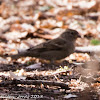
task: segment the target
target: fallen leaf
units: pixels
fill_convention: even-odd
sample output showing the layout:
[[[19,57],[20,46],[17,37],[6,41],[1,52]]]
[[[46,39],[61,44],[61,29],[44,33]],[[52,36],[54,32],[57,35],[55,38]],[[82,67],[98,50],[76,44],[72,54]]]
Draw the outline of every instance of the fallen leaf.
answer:
[[[9,73],[11,78],[14,79],[21,80],[21,79],[25,80],[27,78],[25,77],[16,75],[16,74],[11,71]]]
[[[68,99],[70,98],[74,98],[78,96],[77,95],[69,94],[67,95],[66,95],[63,97]]]
[[[36,69],[41,68],[41,63],[35,63],[37,64],[32,64],[32,65],[25,67],[28,69]]]

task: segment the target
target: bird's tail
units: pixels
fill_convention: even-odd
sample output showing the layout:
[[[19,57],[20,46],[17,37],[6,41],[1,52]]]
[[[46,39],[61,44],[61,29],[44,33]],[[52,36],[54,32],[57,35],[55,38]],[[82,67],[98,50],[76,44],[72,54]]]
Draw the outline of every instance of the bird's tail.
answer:
[[[21,57],[21,55],[17,54],[13,55],[9,55],[6,57],[11,57],[13,59],[17,59]]]
[[[33,52],[24,51],[22,52],[17,53],[19,54],[11,55],[0,55],[2,57],[6,58],[7,57],[11,57],[13,59],[17,59],[21,57],[28,57],[26,56],[34,57],[38,57],[39,55],[39,53],[35,52],[31,51]]]
[[[27,56],[27,52],[23,51],[25,52],[19,52],[18,54],[12,55],[8,55],[8,57],[11,57],[13,59],[17,59],[21,57],[26,57]]]
[[[20,53],[12,55],[7,55],[9,54],[1,55],[0,53],[0,57],[7,58],[7,57],[11,57],[13,59],[17,59],[21,57],[26,57],[27,56],[26,52],[20,52]]]

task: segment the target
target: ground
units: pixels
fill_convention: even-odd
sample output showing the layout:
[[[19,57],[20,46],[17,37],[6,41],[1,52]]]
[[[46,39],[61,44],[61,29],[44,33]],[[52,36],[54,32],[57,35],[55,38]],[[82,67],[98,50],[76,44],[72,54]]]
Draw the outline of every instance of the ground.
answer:
[[[15,60],[14,61],[11,57],[7,57],[7,55],[15,54],[26,49],[44,42],[48,40],[53,39],[57,37],[67,28],[74,29],[78,31],[82,38],[76,40],[76,47],[92,46],[96,45],[100,45],[100,23],[99,25],[100,17],[99,13],[100,11],[100,6],[99,0],[80,0],[82,1],[76,0],[74,1],[72,0],[19,0],[0,0],[0,57],[0,98],[4,99],[25,99],[34,100],[32,99],[41,100],[45,99],[50,100],[100,100],[100,71],[99,54],[96,55],[96,58],[88,52],[74,53],[62,60],[52,63],[49,61],[33,57],[22,57]]]

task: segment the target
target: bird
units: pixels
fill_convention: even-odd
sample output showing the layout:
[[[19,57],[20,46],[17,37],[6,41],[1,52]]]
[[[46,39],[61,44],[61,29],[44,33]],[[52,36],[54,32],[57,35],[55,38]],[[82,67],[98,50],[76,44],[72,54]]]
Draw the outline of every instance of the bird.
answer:
[[[17,53],[19,54],[12,55],[8,55],[13,59],[17,59],[21,57],[28,57],[26,56],[30,57],[34,57],[42,59],[48,60],[52,62],[56,60],[60,60],[63,59],[73,53],[75,49],[75,42],[78,37],[80,37],[80,35],[76,30],[70,29],[66,29],[60,36],[54,39],[50,40],[49,40],[38,45],[32,47],[24,51]]]

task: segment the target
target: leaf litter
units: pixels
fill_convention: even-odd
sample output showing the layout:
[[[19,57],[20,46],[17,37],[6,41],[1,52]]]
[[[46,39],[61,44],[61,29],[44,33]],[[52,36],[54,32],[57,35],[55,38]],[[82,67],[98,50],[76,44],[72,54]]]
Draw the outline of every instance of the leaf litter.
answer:
[[[20,58],[16,60],[12,60],[11,58],[5,58],[1,55],[10,54],[14,54],[43,42],[47,40],[55,38],[60,35],[63,30],[67,28],[71,28],[77,30],[83,38],[82,38],[76,42],[76,46],[87,46],[91,45],[91,40],[93,45],[95,43],[94,39],[99,40],[100,38],[100,32],[99,25],[100,17],[99,13],[100,9],[98,0],[80,0],[82,1],[74,0],[37,0],[15,0],[13,1],[7,0],[1,1],[0,8],[0,50],[0,84],[4,82],[5,85],[8,81],[12,83],[5,86],[1,85],[0,90],[0,99],[3,95],[6,99],[9,98],[5,95],[10,95],[12,92],[12,98],[20,95],[27,99],[31,99],[34,98],[34,95],[38,95],[40,97],[37,99],[52,99],[56,100],[67,99],[71,99],[68,97],[72,97],[76,100],[92,100],[96,99],[99,100],[100,94],[100,88],[99,90],[100,84],[100,74],[99,70],[100,64],[95,62],[96,57],[91,57],[91,55],[87,53],[75,53],[64,59],[64,61],[59,61],[52,64],[48,61],[43,60],[41,59],[28,57],[24,58]],[[22,82],[24,77],[25,82],[32,81],[41,80],[44,82],[40,84],[29,84],[31,85],[25,84],[17,84],[16,79]],[[62,82],[71,89],[67,90],[60,86],[53,86],[49,84],[45,84],[44,85],[45,81],[57,84],[59,84],[55,82]],[[85,65],[81,65],[81,63],[84,63],[87,62]],[[72,62],[80,63],[77,65]],[[96,56],[100,57],[99,55]]]

